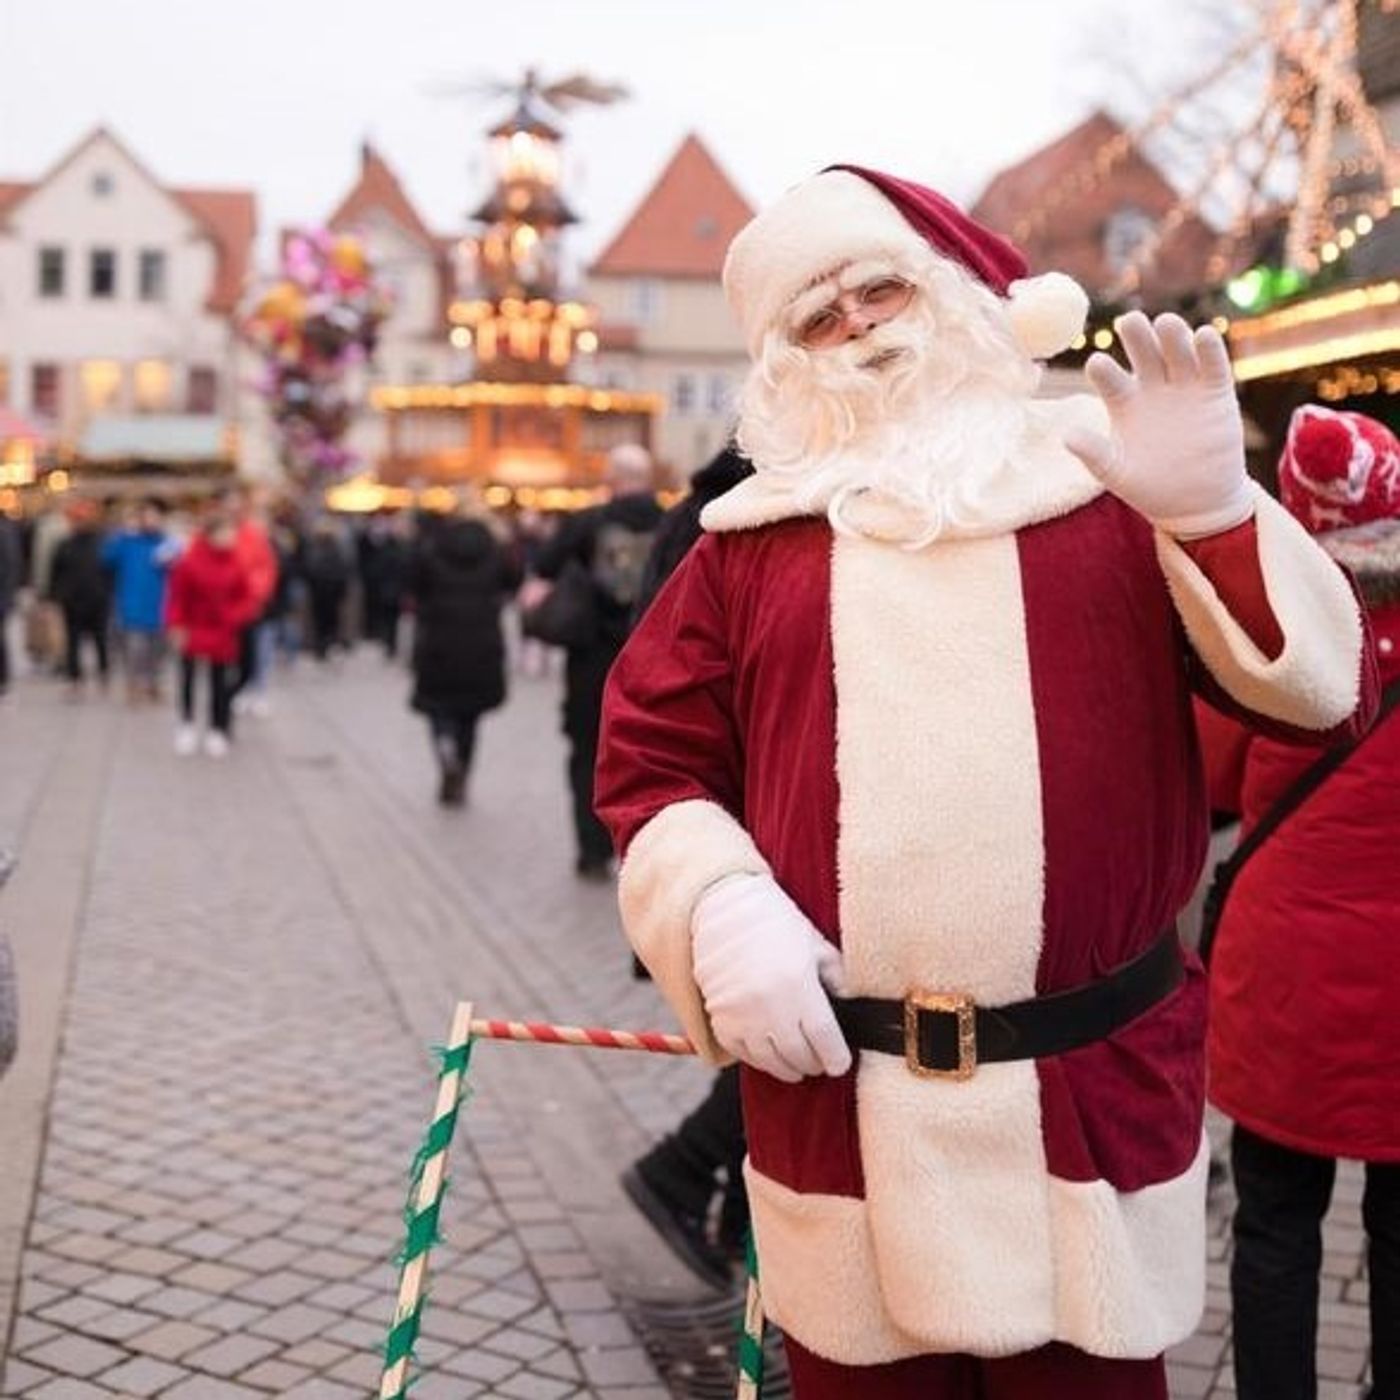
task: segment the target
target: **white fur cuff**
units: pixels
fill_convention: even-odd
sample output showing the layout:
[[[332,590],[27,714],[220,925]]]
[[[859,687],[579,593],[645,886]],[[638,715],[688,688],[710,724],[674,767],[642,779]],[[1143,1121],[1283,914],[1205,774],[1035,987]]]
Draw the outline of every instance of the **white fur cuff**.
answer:
[[[771,871],[746,830],[726,811],[712,802],[692,799],[665,807],[638,832],[629,848],[619,877],[619,902],[624,928],[630,941],[703,1058],[718,1065],[733,1060],[714,1039],[693,972],[691,918],[698,899],[712,885],[733,873],[767,874]]]
[[[1191,644],[1213,677],[1237,703],[1265,717],[1310,730],[1324,731],[1346,720],[1358,704],[1363,628],[1359,607],[1341,571],[1284,508],[1256,486],[1256,526],[1260,564],[1268,599],[1284,637],[1284,649],[1273,661],[1266,658],[1227,610],[1207,577],[1177,541],[1158,531],[1156,542],[1159,560]]]

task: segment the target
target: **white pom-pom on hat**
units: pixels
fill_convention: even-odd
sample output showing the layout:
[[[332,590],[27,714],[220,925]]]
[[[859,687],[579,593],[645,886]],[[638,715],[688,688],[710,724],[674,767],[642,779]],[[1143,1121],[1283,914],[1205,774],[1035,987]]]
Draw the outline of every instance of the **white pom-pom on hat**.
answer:
[[[1066,274],[1052,271],[1041,275],[1014,281],[1008,288],[1008,313],[1016,342],[1034,359],[1045,360],[1065,350],[1084,330],[1090,305],[1088,297],[1082,287]]]

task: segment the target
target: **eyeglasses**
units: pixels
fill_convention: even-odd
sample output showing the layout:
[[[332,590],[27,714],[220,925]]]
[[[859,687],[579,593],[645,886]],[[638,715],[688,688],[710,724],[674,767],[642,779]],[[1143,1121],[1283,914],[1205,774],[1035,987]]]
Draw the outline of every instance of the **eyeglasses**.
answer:
[[[912,301],[915,289],[913,284],[900,277],[888,275],[874,279],[846,292],[802,321],[793,334],[794,342],[807,349],[830,348],[842,342],[845,337],[846,322],[853,313],[862,313],[874,323],[884,322],[902,313]]]

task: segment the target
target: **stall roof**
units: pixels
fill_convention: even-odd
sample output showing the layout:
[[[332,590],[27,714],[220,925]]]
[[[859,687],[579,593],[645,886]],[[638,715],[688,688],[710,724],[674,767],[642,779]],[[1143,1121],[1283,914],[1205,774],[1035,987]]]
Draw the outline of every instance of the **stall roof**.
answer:
[[[142,415],[126,417],[110,416],[96,418],[88,425],[79,443],[79,456],[90,461],[140,460],[154,462],[226,461],[230,455],[224,419],[213,415]]]

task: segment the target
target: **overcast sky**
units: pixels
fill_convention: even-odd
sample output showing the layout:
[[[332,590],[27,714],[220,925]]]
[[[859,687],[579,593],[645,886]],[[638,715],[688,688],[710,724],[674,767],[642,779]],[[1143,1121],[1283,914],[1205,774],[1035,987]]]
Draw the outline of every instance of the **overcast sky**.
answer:
[[[355,176],[359,142],[367,136],[381,148],[432,227],[456,232],[485,178],[480,132],[502,104],[431,96],[427,89],[452,78],[513,77],[533,63],[549,78],[577,70],[628,85],[633,99],[614,108],[581,112],[568,122],[569,193],[585,220],[574,241],[577,256],[595,251],[633,207],[687,130],[698,130],[749,198],[761,204],[824,163],[848,159],[924,180],[968,201],[997,169],[1061,132],[1106,97],[1118,107],[1150,104],[1114,56],[1131,54],[1150,88],[1188,70],[1201,49],[1178,0],[493,0],[0,0],[0,178],[34,178],[99,121],[111,125],[160,177],[173,183],[249,186],[258,194],[265,248],[272,229],[325,218]]]

